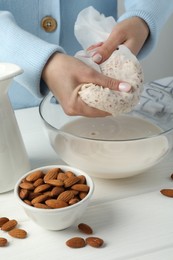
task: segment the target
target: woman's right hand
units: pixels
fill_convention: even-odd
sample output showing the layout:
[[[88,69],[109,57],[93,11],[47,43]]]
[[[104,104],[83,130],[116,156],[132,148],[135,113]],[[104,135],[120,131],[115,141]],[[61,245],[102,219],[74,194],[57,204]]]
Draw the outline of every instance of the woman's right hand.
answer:
[[[49,60],[45,66],[42,74],[42,78],[45,82],[50,90],[58,100],[64,110],[66,114],[73,116],[74,115],[80,115],[90,117],[101,117],[108,116],[108,113],[91,107],[83,102],[78,94],[79,89],[81,84],[86,83],[93,83],[113,90],[117,90],[126,92],[130,91],[131,87],[128,83],[123,82],[107,77],[93,69],[81,61],[76,58],[67,55],[62,53],[55,53]]]

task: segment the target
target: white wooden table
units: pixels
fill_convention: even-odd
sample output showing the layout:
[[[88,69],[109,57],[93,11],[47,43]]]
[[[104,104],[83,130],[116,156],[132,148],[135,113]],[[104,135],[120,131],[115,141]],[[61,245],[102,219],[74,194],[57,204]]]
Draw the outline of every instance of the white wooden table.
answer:
[[[0,248],[0,260],[30,260],[34,259],[43,260],[53,259],[60,260],[89,260],[93,259],[112,260],[123,260],[127,259],[140,260],[173,260],[173,199],[164,196],[160,194],[160,189],[164,188],[173,187],[173,180],[169,177],[173,172],[173,151],[165,159],[156,166],[146,172],[131,178],[115,180],[106,180],[93,178],[95,185],[95,190],[93,198],[89,207],[85,215],[78,222],[85,222],[92,226],[95,235],[104,239],[105,243],[105,247],[97,249],[87,246],[81,249],[70,249],[65,245],[65,241],[74,236],[84,236],[77,231],[76,224],[68,229],[61,231],[48,231],[38,226],[30,220],[16,202],[13,195],[13,191],[0,194],[0,217],[4,216],[17,219],[21,228],[28,230],[28,236],[25,240],[20,240],[9,237],[9,235],[0,230],[0,236],[6,237],[9,241],[9,245],[4,248]],[[55,164],[62,163],[53,150],[50,145],[39,115],[38,108],[30,108],[16,111],[16,115],[23,138],[30,160],[32,168],[50,164]]]

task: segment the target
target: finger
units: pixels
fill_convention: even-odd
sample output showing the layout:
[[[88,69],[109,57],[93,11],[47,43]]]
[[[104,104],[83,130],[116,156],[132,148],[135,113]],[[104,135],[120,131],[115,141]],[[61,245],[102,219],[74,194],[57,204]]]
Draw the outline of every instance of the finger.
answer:
[[[81,97],[77,94],[77,106],[74,107],[78,107],[79,111],[74,111],[79,115],[80,112],[80,116],[81,115],[89,117],[103,117],[111,115],[107,112],[94,108],[93,108],[89,106],[83,101],[82,101]],[[115,89],[115,83],[117,84],[116,86],[117,90],[128,92],[131,88],[131,87],[128,83],[124,82],[119,82],[121,81],[111,79],[111,78],[106,77],[105,79],[105,83],[107,87]],[[76,93],[75,95],[76,89],[74,93],[74,97],[73,95],[74,99],[76,97]],[[104,84],[102,80],[102,86]],[[76,105],[76,101],[75,99],[75,103]],[[99,84],[99,81],[98,82]]]
[[[112,90],[123,92],[129,92],[131,89],[131,85],[127,82],[122,81],[111,78],[106,76],[102,74],[99,74],[99,77],[95,81],[94,83],[100,86],[106,87]]]
[[[97,47],[101,47],[99,46],[103,45],[103,42],[98,42],[98,43],[91,45],[88,49],[87,47],[87,51],[90,51],[97,48]]]
[[[113,38],[111,37],[109,37],[103,44],[92,50],[93,51],[88,54],[91,54],[93,61],[99,64],[103,62],[108,59],[115,50],[118,49],[118,46],[123,43],[123,42],[118,39],[116,41],[111,39]]]
[[[91,57],[95,57],[93,59],[93,61],[99,64],[102,60],[102,57],[99,53],[99,47],[103,45],[105,43],[101,42],[99,43],[98,43],[89,47],[87,50],[87,54]]]

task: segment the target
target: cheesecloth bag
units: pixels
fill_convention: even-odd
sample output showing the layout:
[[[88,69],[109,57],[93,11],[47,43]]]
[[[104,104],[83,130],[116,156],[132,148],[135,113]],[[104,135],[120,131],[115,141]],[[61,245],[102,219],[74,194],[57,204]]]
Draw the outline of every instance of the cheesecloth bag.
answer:
[[[113,17],[106,17],[91,6],[90,7],[83,9],[78,15],[74,28],[74,33],[78,41],[81,45],[83,49],[75,54],[75,57],[81,60],[96,70],[103,74],[115,79],[127,82],[132,86],[132,90],[129,92],[123,92],[111,90],[108,88],[104,88],[101,86],[96,85],[92,83],[81,84],[79,92],[80,97],[84,102],[90,106],[107,112],[115,116],[120,114],[129,112],[138,104],[141,92],[142,92],[143,78],[143,74],[141,66],[137,59],[126,46],[120,45],[118,49],[112,53],[109,59],[99,65],[95,63],[89,55],[86,50],[90,46],[99,42],[103,42],[107,39],[116,23]]]

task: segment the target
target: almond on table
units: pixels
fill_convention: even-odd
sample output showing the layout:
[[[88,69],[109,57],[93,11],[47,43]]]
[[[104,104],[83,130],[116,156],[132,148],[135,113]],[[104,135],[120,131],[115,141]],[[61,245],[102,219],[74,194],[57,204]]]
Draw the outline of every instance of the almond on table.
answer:
[[[1,230],[5,231],[9,231],[15,227],[17,226],[18,222],[14,219],[12,220],[10,220],[6,222],[6,223],[2,225]]]
[[[23,229],[18,229],[17,228],[10,230],[8,233],[9,235],[15,238],[23,239],[27,237],[27,232]]]
[[[66,245],[69,247],[74,248],[81,248],[86,246],[86,244],[85,240],[81,237],[74,237],[66,241]]]
[[[78,229],[82,232],[86,234],[92,234],[93,232],[92,228],[88,225],[84,223],[81,223],[78,225]]]
[[[7,245],[8,244],[8,240],[6,238],[0,237],[0,247],[3,247]]]
[[[2,225],[9,221],[9,218],[5,217],[0,217],[0,227],[2,227]]]
[[[165,195],[163,196],[172,197],[173,199],[173,189],[164,189],[160,190],[161,194]]]
[[[87,244],[93,247],[98,248],[102,246],[104,242],[103,239],[102,239],[98,237],[87,237],[86,240],[86,244]]]
[[[23,229],[17,228],[15,227],[18,225],[18,221],[14,219],[10,219],[6,217],[0,217],[1,229],[2,231],[7,232],[8,232],[8,235],[14,238],[16,238],[23,239],[27,237],[27,231]],[[4,247],[8,244],[8,240],[5,238],[4,237],[0,237],[0,247]]]

